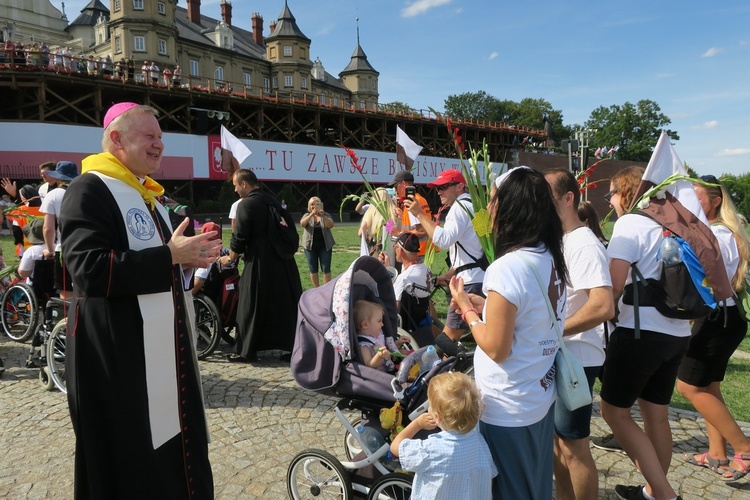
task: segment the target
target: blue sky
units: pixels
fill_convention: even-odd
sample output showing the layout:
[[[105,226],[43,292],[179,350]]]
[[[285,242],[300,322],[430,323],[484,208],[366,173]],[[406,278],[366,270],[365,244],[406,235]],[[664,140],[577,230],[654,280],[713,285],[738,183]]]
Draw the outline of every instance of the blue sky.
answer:
[[[311,58],[319,57],[329,73],[337,74],[346,66],[356,45],[356,20],[358,16],[361,44],[374,68],[380,72],[380,102],[402,101],[417,109],[441,108],[449,95],[482,90],[500,99],[543,98],[562,113],[565,125],[584,124],[593,109],[648,99],[656,102],[671,120],[669,127],[681,136],[674,146],[680,158],[701,174],[750,173],[750,1],[726,0],[722,2],[621,0],[602,2],[539,0],[531,3],[485,0],[287,0],[301,30],[312,40]],[[264,16],[264,36],[283,8],[284,0],[233,0],[233,24],[249,30],[253,11]],[[202,0],[201,13],[220,18],[219,0]],[[88,0],[67,0],[66,11],[72,20]]]

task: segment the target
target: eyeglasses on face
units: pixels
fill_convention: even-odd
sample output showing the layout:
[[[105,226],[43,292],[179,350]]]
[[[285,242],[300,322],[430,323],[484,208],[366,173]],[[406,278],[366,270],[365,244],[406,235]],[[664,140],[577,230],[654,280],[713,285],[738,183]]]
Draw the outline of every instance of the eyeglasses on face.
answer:
[[[617,193],[619,190],[619,188],[616,188],[606,193],[603,198],[608,202],[606,203],[611,203],[611,199],[613,195]]]
[[[456,182],[450,182],[440,186],[436,186],[436,190],[437,192],[441,192],[449,187],[459,184]]]

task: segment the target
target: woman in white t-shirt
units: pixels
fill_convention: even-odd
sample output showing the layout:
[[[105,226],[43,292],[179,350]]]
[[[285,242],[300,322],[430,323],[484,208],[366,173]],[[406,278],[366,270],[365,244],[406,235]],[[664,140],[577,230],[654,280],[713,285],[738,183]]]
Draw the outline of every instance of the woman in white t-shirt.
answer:
[[[689,463],[706,468],[722,475],[724,479],[740,479],[750,471],[750,441],[740,428],[727,408],[722,396],[720,385],[724,378],[729,359],[746,335],[747,326],[733,299],[727,299],[726,308],[720,307],[718,315],[698,319],[694,322],[688,350],[679,368],[677,388],[705,418],[709,442],[708,450],[702,454],[690,453],[683,458]],[[696,194],[720,246],[727,275],[737,293],[744,287],[750,252],[750,241],[728,193],[714,176],[704,176],[700,179],[717,186],[695,185]],[[735,454],[732,459],[728,459],[726,447],[728,441]]]
[[[610,337],[605,360],[601,392],[601,412],[621,446],[640,470],[647,482],[646,486],[616,485],[615,491],[624,498],[649,498],[642,493],[661,499],[678,497],[665,477],[671,460],[673,443],[668,417],[668,410],[680,362],[686,351],[690,336],[690,326],[687,320],[668,318],[662,315],[652,306],[639,305],[640,338],[635,338],[635,320],[634,307],[624,303],[620,297],[617,325]],[[658,279],[660,274],[659,248],[663,238],[661,225],[649,217],[628,213],[644,172],[643,167],[629,167],[620,171],[612,178],[608,198],[618,215],[608,247],[613,295],[632,296],[631,264],[636,264],[645,279]],[[640,428],[631,415],[631,409],[638,400],[647,433]]]
[[[478,346],[474,358],[476,382],[482,393],[485,406],[480,423],[480,431],[487,441],[500,474],[493,480],[493,498],[550,499],[552,495],[555,377],[554,360],[558,345],[557,325],[562,330],[565,316],[567,271],[562,252],[563,228],[555,208],[550,187],[542,174],[529,168],[517,168],[498,179],[499,185],[490,203],[496,259],[486,271],[483,288],[486,298],[483,311],[483,322],[463,288],[462,279],[454,277],[450,285],[454,300],[464,319],[470,326]],[[533,268],[527,262],[531,263],[546,284],[544,293],[537,283]],[[551,302],[556,317],[552,318],[548,312],[547,299]]]

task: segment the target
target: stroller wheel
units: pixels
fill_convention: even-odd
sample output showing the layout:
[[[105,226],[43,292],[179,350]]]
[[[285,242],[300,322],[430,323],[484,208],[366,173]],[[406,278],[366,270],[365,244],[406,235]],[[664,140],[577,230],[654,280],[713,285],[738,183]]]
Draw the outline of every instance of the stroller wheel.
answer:
[[[55,385],[50,373],[49,366],[45,366],[40,369],[39,376],[39,380],[45,390],[50,391],[55,387]]]
[[[373,484],[369,491],[367,500],[406,500],[411,498],[413,477],[403,473],[391,473],[379,477]]]
[[[290,463],[287,474],[287,484],[289,497],[295,500],[314,497],[333,498],[344,500],[349,500],[353,494],[352,484],[348,473],[339,460],[332,455],[324,451],[315,449],[308,449],[298,454]]]
[[[344,447],[347,460],[351,461],[357,455],[362,452],[361,446],[357,441],[355,437],[347,430],[344,437]],[[358,418],[350,422],[351,426],[356,429],[362,422],[362,418]]]

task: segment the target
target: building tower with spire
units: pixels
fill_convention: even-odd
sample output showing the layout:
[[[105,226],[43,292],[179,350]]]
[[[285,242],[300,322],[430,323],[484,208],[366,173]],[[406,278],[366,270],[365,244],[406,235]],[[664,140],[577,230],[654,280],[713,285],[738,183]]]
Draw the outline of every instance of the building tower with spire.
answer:
[[[308,91],[312,89],[311,80],[311,71],[313,64],[310,59],[310,48],[311,40],[303,34],[298,25],[285,0],[285,5],[275,25],[272,24],[272,33],[264,39],[267,59],[271,64],[272,90],[295,91]]]
[[[352,99],[360,109],[377,109],[377,103],[379,94],[378,89],[378,82],[379,72],[375,70],[369,62],[365,53],[360,44],[359,26],[357,17],[357,44],[353,54],[348,65],[339,75],[343,83],[352,93]]]

